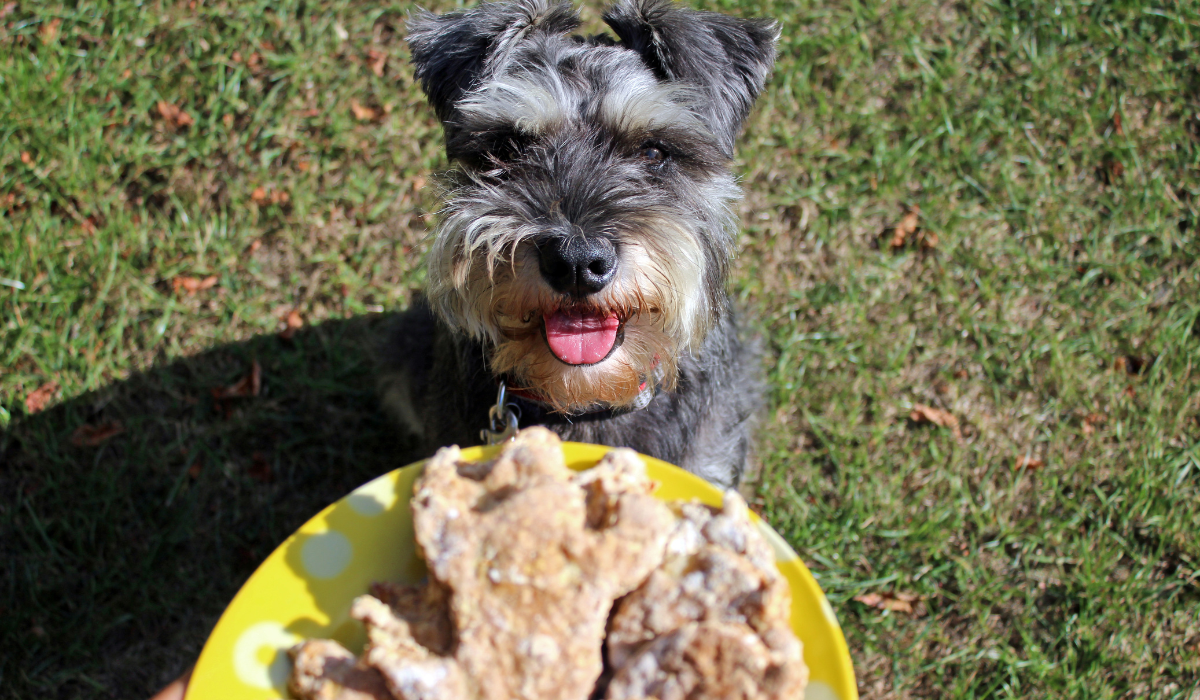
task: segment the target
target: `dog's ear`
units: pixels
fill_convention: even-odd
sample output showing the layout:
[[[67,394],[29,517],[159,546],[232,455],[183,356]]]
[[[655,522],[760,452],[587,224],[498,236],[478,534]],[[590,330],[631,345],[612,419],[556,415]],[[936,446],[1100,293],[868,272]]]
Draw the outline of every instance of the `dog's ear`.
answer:
[[[667,0],[624,0],[605,11],[604,20],[618,36],[622,45],[638,53],[660,80],[681,82],[694,85],[701,90],[694,108],[705,120],[731,156],[734,142],[774,63],[775,47],[779,34],[775,22],[765,19],[740,19],[717,13],[687,9]]]
[[[514,47],[534,33],[566,34],[577,28],[581,20],[568,1],[540,0],[513,0],[484,3],[468,10],[438,15],[422,11],[412,14],[407,23],[408,41],[416,76],[442,122],[452,121],[456,102],[483,77],[501,71]]]

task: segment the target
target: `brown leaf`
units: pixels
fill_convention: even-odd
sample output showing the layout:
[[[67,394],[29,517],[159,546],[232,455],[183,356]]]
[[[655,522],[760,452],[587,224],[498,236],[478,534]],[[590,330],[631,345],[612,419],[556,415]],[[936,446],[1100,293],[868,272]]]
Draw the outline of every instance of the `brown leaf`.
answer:
[[[247,255],[252,255],[260,249],[262,245],[261,239],[254,239],[247,247],[245,253]]]
[[[251,194],[252,201],[257,205],[286,203],[290,201],[290,196],[287,192],[273,189],[269,191],[264,186],[259,186],[254,189]]]
[[[1106,167],[1111,182],[1119,179],[1123,176],[1125,168],[1122,162],[1116,159],[1107,160]]]
[[[86,424],[80,425],[72,434],[70,440],[71,444],[77,447],[96,447],[111,438],[124,432],[122,424],[117,421],[107,421],[98,425]]]
[[[957,418],[949,412],[922,404],[915,404],[912,410],[909,417],[913,422],[920,423],[929,422],[944,427],[956,428],[958,424]]]
[[[285,327],[279,334],[279,338],[286,341],[291,341],[298,330],[304,326],[304,320],[300,313],[296,310],[291,310],[284,319]]]
[[[914,404],[913,410],[910,412],[909,419],[915,423],[931,423],[943,427],[951,428],[955,437],[959,439],[963,438],[958,419],[954,415],[946,411],[922,404]]]
[[[367,52],[368,61],[372,71],[377,77],[383,77],[388,56],[385,52],[375,49],[369,49]]]
[[[220,400],[234,398],[254,397],[258,396],[261,390],[261,367],[257,360],[254,360],[249,373],[236,383],[227,387],[219,387],[211,389],[214,398]]]
[[[157,101],[156,108],[163,120],[178,128],[183,128],[188,127],[194,124],[194,119],[185,111],[177,105],[164,101]]]
[[[361,104],[356,99],[350,99],[350,108],[356,119],[360,121],[373,121],[378,118],[379,114],[378,110]]]
[[[920,211],[919,205],[913,205],[905,214],[897,225],[892,230],[892,236],[888,244],[890,248],[895,249],[904,246],[909,236],[916,232],[918,226]]]
[[[881,594],[873,592],[855,596],[854,600],[870,607],[899,613],[924,615],[924,609],[919,604],[921,597],[915,594],[900,592],[885,593]]]
[[[215,275],[211,275],[202,279],[189,276],[181,276],[175,277],[172,281],[173,290],[177,293],[182,289],[186,292],[188,296],[194,296],[197,292],[204,291],[213,287],[218,283],[218,277]]]
[[[56,41],[59,33],[59,28],[61,24],[61,19],[54,18],[44,23],[39,29],[38,32],[39,37],[43,43],[52,43]]]
[[[1122,117],[1120,111],[1115,111],[1112,120],[1115,132],[1119,136],[1124,136]]]
[[[1082,429],[1085,435],[1090,435],[1094,433],[1097,426],[1102,425],[1106,422],[1106,417],[1102,414],[1094,412],[1088,414],[1083,418],[1082,425]]]
[[[261,452],[255,451],[252,458],[252,463],[248,471],[248,475],[252,478],[262,483],[269,483],[273,480],[273,476],[271,466],[265,455]]]
[[[1015,460],[1014,467],[1019,470],[1035,471],[1040,469],[1045,466],[1045,462],[1041,459],[1033,457],[1027,454],[1019,457]]]
[[[32,392],[26,397],[25,402],[26,412],[29,414],[34,414],[43,410],[58,392],[60,387],[56,381],[51,381],[44,384]]]
[[[86,234],[90,235],[94,235],[97,229],[99,223],[95,215],[87,217],[80,222],[80,224]]]

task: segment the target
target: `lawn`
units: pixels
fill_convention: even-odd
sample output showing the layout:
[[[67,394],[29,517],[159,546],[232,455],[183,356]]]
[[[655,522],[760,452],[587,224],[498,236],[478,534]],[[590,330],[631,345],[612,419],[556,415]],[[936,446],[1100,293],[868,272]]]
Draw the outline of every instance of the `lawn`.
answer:
[[[780,61],[740,143],[743,236],[731,288],[766,349],[771,398],[760,437],[753,503],[807,561],[839,614],[865,698],[1200,698],[1200,62],[1200,3],[868,0],[705,2],[708,8],[780,20]],[[237,587],[291,530],[352,487],[415,457],[377,406],[371,356],[379,327],[422,286],[424,238],[437,207],[434,173],[445,166],[439,129],[414,84],[403,41],[404,6],[333,0],[281,2],[0,2],[0,698],[142,698],[188,666]],[[600,30],[598,4],[587,5],[588,31]]]

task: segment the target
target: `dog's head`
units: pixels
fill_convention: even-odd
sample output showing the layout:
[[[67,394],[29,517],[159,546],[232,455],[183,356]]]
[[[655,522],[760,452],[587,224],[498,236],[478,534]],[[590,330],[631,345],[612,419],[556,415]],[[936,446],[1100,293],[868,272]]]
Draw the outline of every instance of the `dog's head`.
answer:
[[[629,0],[610,9],[603,18],[620,39],[570,37],[580,20],[569,4],[538,0],[514,0],[443,15],[419,14],[410,19],[408,39],[418,78],[444,126],[448,157],[457,167],[446,176],[446,203],[429,257],[429,298],[443,319],[455,328],[490,343],[490,368],[563,411],[574,412],[602,403],[617,407],[635,401],[644,382],[656,375],[668,389],[676,380],[676,357],[697,348],[726,305],[724,286],[736,231],[732,205],[741,194],[729,169],[736,137],[772,65],[777,34],[773,23],[681,8],[664,0]]]

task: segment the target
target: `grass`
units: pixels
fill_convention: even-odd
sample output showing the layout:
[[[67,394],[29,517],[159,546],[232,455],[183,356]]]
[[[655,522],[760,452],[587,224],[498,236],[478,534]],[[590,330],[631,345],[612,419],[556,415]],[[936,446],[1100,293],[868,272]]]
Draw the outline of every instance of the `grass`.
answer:
[[[756,505],[807,561],[836,608],[852,649],[863,697],[1200,698],[1200,174],[1200,3],[867,0],[711,2],[708,7],[781,20],[780,62],[740,145],[744,234],[732,289],[767,346],[772,400],[760,443]],[[402,40],[404,7],[335,0],[278,3],[144,2],[19,3],[0,20],[0,561],[0,698],[145,697],[193,660],[222,607],[271,548],[321,506],[413,455],[376,408],[369,350],[379,323],[422,285],[423,234],[436,203],[427,182],[445,163],[435,122],[414,87]],[[257,360],[263,373],[259,397],[217,401],[210,390],[237,382]],[[923,241],[892,249],[890,228],[917,206]],[[917,403],[952,413],[958,430],[911,419]],[[78,427],[116,421],[124,432],[91,447]],[[290,343],[275,336],[291,309],[307,323]],[[29,412],[25,399],[54,382],[47,408]],[[215,286],[190,294],[174,281],[212,276]],[[192,120],[165,118],[159,102],[180,107]]]

